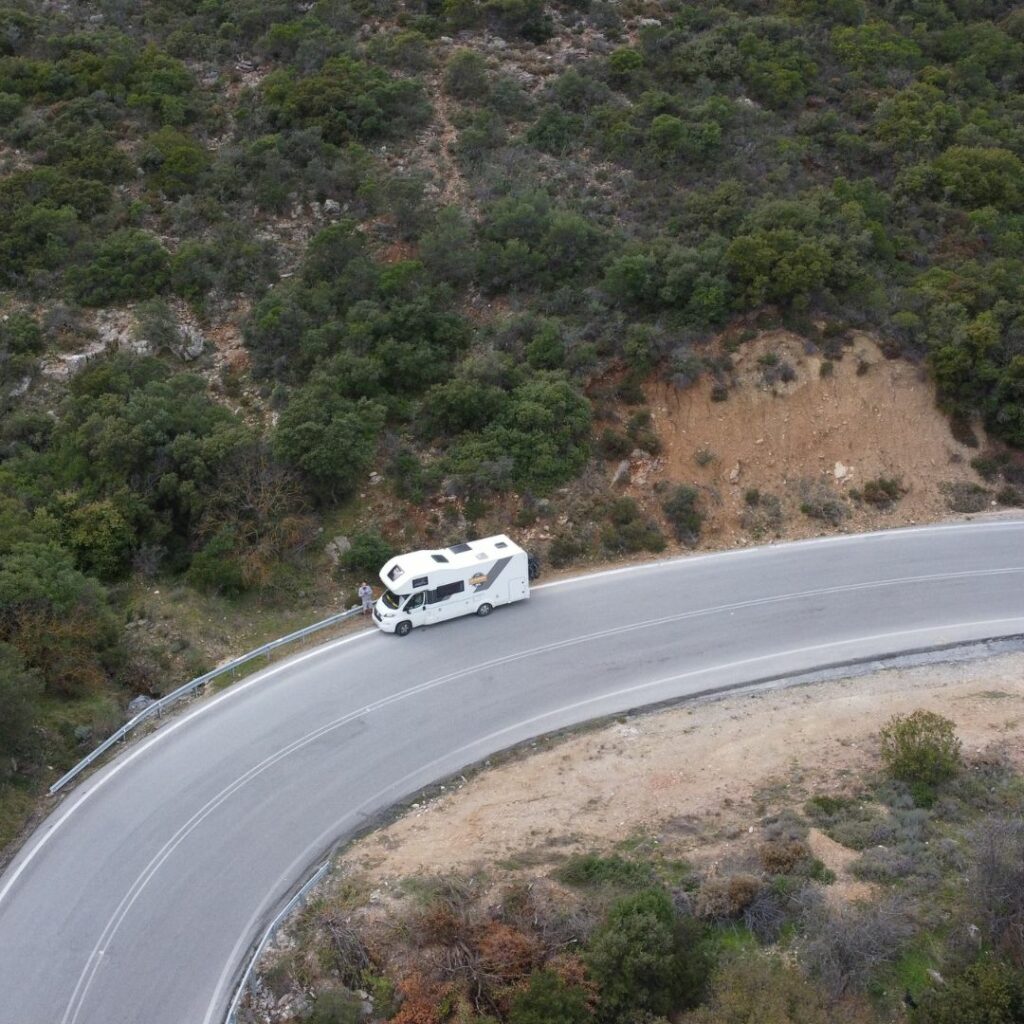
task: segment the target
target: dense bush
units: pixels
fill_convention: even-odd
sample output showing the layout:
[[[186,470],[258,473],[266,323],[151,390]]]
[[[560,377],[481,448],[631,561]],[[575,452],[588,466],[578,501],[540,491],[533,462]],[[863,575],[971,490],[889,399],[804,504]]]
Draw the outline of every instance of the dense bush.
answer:
[[[916,794],[923,797],[936,786],[952,778],[960,768],[960,742],[955,733],[955,724],[942,716],[926,710],[919,710],[904,716],[893,716],[880,732],[880,745],[882,761],[891,775],[917,788]]]
[[[829,1024],[834,1018],[822,993],[795,968],[781,958],[754,955],[739,955],[728,960],[713,974],[707,1004],[683,1018],[687,1024],[780,1024]]]
[[[135,229],[126,229],[112,234],[99,245],[89,262],[83,267],[73,269],[68,276],[70,286],[76,300],[85,306],[99,306],[131,300],[148,298],[162,291],[169,283],[170,265],[169,254],[156,237],[147,232]]]
[[[583,989],[569,985],[552,971],[538,971],[530,977],[528,988],[513,999],[508,1016],[509,1024],[588,1024],[592,1017],[587,993]]]
[[[301,78],[284,69],[273,72],[262,83],[261,92],[267,118],[272,129],[316,127],[328,142],[339,146],[351,141],[369,141],[401,135],[423,124],[429,116],[430,109],[421,86],[416,81],[391,77],[381,69],[346,56],[331,59],[316,73]]]
[[[361,572],[375,580],[383,565],[396,553],[392,545],[376,532],[362,532],[353,536],[349,550],[345,552],[341,559],[341,564],[344,568]]]
[[[677,539],[688,546],[695,546],[699,540],[703,519],[700,507],[698,490],[686,485],[677,485],[662,502],[662,509],[671,526]]]
[[[993,958],[985,957],[972,964],[942,987],[929,990],[911,1016],[912,1024],[1015,1024],[1024,1019],[1024,970],[1012,967]]]
[[[35,729],[42,686],[37,674],[28,669],[20,652],[12,644],[0,642],[0,784],[31,763],[39,755],[40,739]]]
[[[605,922],[592,939],[586,960],[600,991],[597,1019],[615,1024],[631,1020],[638,1011],[661,1016],[693,1004],[701,996],[707,967],[697,931],[679,920],[667,895],[659,889],[648,889],[621,900],[612,907]]]
[[[356,400],[346,397],[343,385],[331,375],[320,373],[294,394],[281,415],[273,440],[275,453],[288,464],[301,470],[317,493],[325,499],[333,499],[351,492],[368,468],[375,454],[377,438],[384,421],[384,409],[380,404],[364,398]]]
[[[572,857],[556,871],[556,878],[565,884],[582,887],[600,885],[620,886],[626,888],[641,888],[651,885],[652,875],[648,865],[626,860],[616,855],[602,857],[595,854],[580,854]]]

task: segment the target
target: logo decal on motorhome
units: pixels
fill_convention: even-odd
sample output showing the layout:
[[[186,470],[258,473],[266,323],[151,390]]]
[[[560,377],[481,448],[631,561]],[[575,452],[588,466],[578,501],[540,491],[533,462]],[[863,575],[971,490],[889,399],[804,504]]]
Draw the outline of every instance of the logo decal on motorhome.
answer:
[[[478,573],[469,579],[469,584],[474,587],[475,592],[486,590],[490,587],[511,560],[511,557],[506,557],[496,561],[487,574]]]

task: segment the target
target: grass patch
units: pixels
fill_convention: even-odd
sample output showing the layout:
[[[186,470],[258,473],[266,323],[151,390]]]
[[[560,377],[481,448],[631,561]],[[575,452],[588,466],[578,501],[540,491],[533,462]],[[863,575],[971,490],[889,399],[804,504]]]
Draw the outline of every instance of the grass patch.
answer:
[[[554,872],[554,876],[557,880],[572,887],[583,888],[601,886],[612,886],[622,888],[642,888],[650,885],[653,878],[653,872],[650,865],[627,860],[617,855],[603,857],[596,854],[583,854],[570,857],[568,861]]]

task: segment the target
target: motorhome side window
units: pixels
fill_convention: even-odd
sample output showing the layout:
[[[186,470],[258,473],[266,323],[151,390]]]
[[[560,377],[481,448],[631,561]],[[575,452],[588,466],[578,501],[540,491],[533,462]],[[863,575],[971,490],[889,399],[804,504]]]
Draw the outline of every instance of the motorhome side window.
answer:
[[[424,603],[425,595],[422,591],[421,593],[414,595],[405,606],[405,611],[408,611],[420,608]]]
[[[454,583],[443,585],[438,587],[429,593],[428,602],[432,604],[440,603],[453,595],[464,592],[464,581],[459,581]]]

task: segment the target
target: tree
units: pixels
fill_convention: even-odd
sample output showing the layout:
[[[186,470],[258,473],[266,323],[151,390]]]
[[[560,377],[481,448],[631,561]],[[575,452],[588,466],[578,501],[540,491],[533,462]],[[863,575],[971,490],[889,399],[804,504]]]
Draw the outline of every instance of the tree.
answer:
[[[649,889],[622,899],[612,907],[604,924],[591,941],[586,961],[600,991],[597,1019],[610,1024],[629,1021],[639,1011],[662,1016],[694,1002],[699,996],[707,969],[693,933],[688,934],[677,920],[670,898],[660,889]]]
[[[87,306],[100,306],[137,299],[150,298],[163,290],[169,282],[170,268],[169,255],[158,239],[150,233],[136,229],[123,229],[112,234],[100,244],[92,259],[86,266],[73,269],[67,277],[76,300]]]
[[[355,401],[340,394],[335,380],[319,372],[304,386],[295,393],[282,413],[273,438],[274,451],[278,458],[300,470],[320,497],[333,499],[351,492],[369,467],[375,453],[377,437],[385,419],[384,406],[365,398]]]
[[[195,191],[203,175],[210,166],[210,157],[204,148],[190,136],[172,128],[163,128],[149,137],[144,144],[140,158],[140,166],[146,171],[149,184],[169,197],[176,198]]]
[[[1015,212],[1024,208],[1024,162],[1014,153],[1006,149],[959,146],[953,146],[934,161],[933,166],[942,187],[953,200],[971,209],[987,206],[993,206],[1005,212]]]
[[[25,541],[13,544],[0,563],[0,642],[9,643],[18,650],[26,665],[37,670],[48,692],[60,696],[79,696],[102,685],[106,678],[117,636],[116,623],[107,603],[106,593],[99,584],[76,569],[71,555],[53,542]]]

